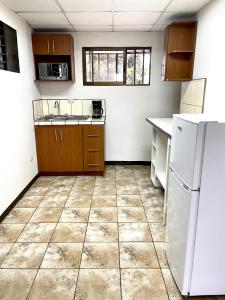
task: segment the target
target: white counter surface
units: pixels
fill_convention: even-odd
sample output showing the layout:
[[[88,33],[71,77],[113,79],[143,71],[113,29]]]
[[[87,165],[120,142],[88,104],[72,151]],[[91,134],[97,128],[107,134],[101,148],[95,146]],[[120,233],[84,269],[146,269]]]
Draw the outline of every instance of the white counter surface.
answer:
[[[89,124],[98,125],[98,124],[100,125],[105,123],[105,117],[99,118],[93,118],[91,117],[86,120],[74,120],[76,121],[70,120],[65,120],[67,121],[61,120],[48,121],[38,120],[34,121],[34,125],[37,126],[50,125],[91,125]]]
[[[172,126],[173,118],[152,118],[148,117],[147,119],[146,117],[147,122],[148,122],[153,126],[160,130],[164,133],[170,138],[171,138],[172,134]]]

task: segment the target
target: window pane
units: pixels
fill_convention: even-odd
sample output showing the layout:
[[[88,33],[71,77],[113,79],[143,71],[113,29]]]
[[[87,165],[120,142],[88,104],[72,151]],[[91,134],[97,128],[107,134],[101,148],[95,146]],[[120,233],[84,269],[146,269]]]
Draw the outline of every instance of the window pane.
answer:
[[[93,54],[93,73],[94,77],[93,75],[94,79],[93,77],[94,82],[98,82],[99,80],[99,71],[100,67],[99,56],[98,54]]]
[[[91,82],[92,80],[92,55],[91,51],[87,51],[86,54],[86,80],[87,82]]]
[[[131,54],[127,53],[127,60],[126,77],[126,84],[130,85],[134,84],[134,59],[135,55],[133,54]]]
[[[145,50],[144,59],[144,79],[143,83],[145,84],[149,84],[150,72],[150,50]]]
[[[135,79],[135,84],[140,85],[138,84],[142,84],[143,72],[143,50],[139,51],[139,49],[136,54],[136,62]]]
[[[107,80],[107,55],[105,54],[99,54],[99,81],[102,82],[106,82]]]
[[[123,82],[123,54],[117,54],[117,66],[116,81],[119,82]]]

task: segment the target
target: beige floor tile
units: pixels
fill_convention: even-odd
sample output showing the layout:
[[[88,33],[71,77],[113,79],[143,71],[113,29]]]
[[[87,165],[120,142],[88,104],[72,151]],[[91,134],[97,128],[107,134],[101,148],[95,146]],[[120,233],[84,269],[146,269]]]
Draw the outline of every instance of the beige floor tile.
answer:
[[[67,200],[65,207],[90,207],[92,199],[92,197],[90,196],[77,196],[73,195],[75,196],[70,195]]]
[[[31,217],[33,213],[35,210],[35,208],[13,208],[12,210],[6,217],[2,222],[3,223],[22,223],[27,223]]]
[[[83,244],[81,243],[50,243],[48,247],[41,265],[41,268],[79,268]]]
[[[62,211],[62,208],[50,207],[52,208],[46,207],[40,207],[42,208],[37,208],[35,212],[30,220],[30,222],[37,222],[39,223],[44,222],[48,223],[50,222],[54,222],[52,223],[58,222],[60,216]]]
[[[48,192],[49,188],[49,186],[45,186],[43,187],[31,187],[25,195],[26,196],[32,196],[30,195],[37,196],[43,196]]]
[[[144,176],[139,177],[138,175],[138,177],[134,176],[136,177],[136,181],[138,185],[143,185],[147,184],[153,186],[153,184],[150,177],[150,173],[149,176],[144,175]]]
[[[115,178],[116,177],[116,173],[115,170],[108,170],[106,169],[104,173],[104,178]]]
[[[50,241],[52,234],[55,228],[56,224],[52,223],[28,223],[23,230],[19,237],[17,241],[20,242],[37,242],[46,243]]]
[[[151,223],[158,222],[162,222],[163,220],[163,207],[145,207],[145,212],[148,222],[153,222]]]
[[[118,240],[118,232],[117,223],[89,223],[87,228],[86,239],[85,241],[88,242],[117,242]]]
[[[136,241],[134,242],[143,241],[152,241],[152,240],[149,228],[148,223],[119,223],[119,241],[129,242],[130,241]]]
[[[117,206],[125,207],[128,206],[134,207],[135,206],[142,206],[142,203],[140,195],[117,195]]]
[[[57,176],[40,176],[35,182],[35,183],[39,183],[44,182],[51,184],[55,181],[56,177]]]
[[[58,196],[45,196],[43,200],[41,202],[39,206],[40,207],[64,207],[65,204],[67,199],[67,196],[60,196],[56,195]]]
[[[119,258],[118,247],[118,243],[85,243],[82,255],[81,266],[81,268],[119,268]]]
[[[23,208],[34,208],[38,207],[41,201],[42,199],[43,201],[44,196],[25,196],[17,203],[16,207]]]
[[[76,179],[76,177],[70,176],[57,176],[55,181],[53,182],[52,186],[57,187],[63,187],[67,186],[68,187],[72,187],[72,186],[74,183]]]
[[[91,204],[92,207],[115,207],[117,205],[116,200],[116,195],[108,195],[104,196],[93,196]]]
[[[51,186],[49,190],[46,194],[46,197],[51,196],[68,196],[71,190],[71,189],[70,185],[68,188],[67,186],[59,187]]]
[[[119,246],[120,250],[120,267],[123,268],[159,268],[159,266],[156,254],[153,243],[149,242],[120,242]]]
[[[70,195],[78,195],[76,196],[85,195],[92,196],[93,194],[94,189],[94,185],[74,185],[71,190],[70,193]]]
[[[116,168],[116,178],[123,177],[123,178],[125,177],[129,177],[130,179],[132,176],[135,180],[134,171],[131,169],[117,170]]]
[[[91,208],[89,219],[89,222],[117,222],[117,208],[115,207],[103,207],[101,208]]]
[[[150,170],[146,170],[148,169],[144,170],[134,170],[135,177],[136,179],[141,178],[146,178],[150,179],[151,175],[151,174]]]
[[[74,185],[79,185],[83,183],[87,184],[88,185],[94,185],[96,180],[96,177],[94,176],[77,176],[76,181],[75,179]]]
[[[168,263],[166,255],[166,243],[164,242],[154,242],[155,247],[158,258],[160,265],[161,268],[168,268]]]
[[[86,223],[58,223],[55,230],[51,240],[51,242],[70,242],[70,243],[74,242],[78,242],[80,243],[84,241],[85,233],[87,225]]]
[[[165,226],[163,224],[159,223],[149,223],[151,234],[154,242],[155,241],[160,241],[164,242],[165,240]]]
[[[163,195],[163,190],[155,188],[150,186],[150,187],[145,186],[147,185],[138,185],[140,192],[141,195],[146,195],[150,197],[150,196],[155,195]]]
[[[1,264],[7,255],[13,245],[13,243],[0,243],[0,264]]]
[[[122,299],[125,300],[168,300],[166,289],[163,280],[160,270],[152,269],[121,269],[122,295]]]
[[[94,194],[92,195],[102,195],[100,196],[108,195],[112,195],[116,194],[116,186],[112,184],[106,184],[102,185],[96,185],[94,188]]]
[[[73,300],[77,280],[78,270],[74,269],[62,269],[58,270],[54,269],[40,269],[35,280],[31,290],[29,294],[28,300],[40,300],[44,299],[49,300]]]
[[[139,190],[137,185],[118,185],[117,183],[116,188],[116,192],[117,194],[128,195],[137,195],[139,194]]]
[[[169,297],[169,299],[174,300],[181,300],[183,299],[174,281],[170,271],[169,269],[162,269],[162,272],[165,283]]]
[[[141,207],[122,207],[124,208],[118,207],[118,222],[138,222],[136,223],[143,222],[147,222],[146,217],[144,211],[145,210]]]
[[[35,277],[37,271],[35,270],[25,270],[13,269],[7,270],[1,269],[0,272],[0,299],[3,300],[26,300],[33,281]]]
[[[62,212],[62,214],[60,218],[59,222],[88,222],[89,213],[90,209],[88,208],[64,208]]]
[[[26,224],[0,224],[0,242],[15,242],[25,225]]]
[[[120,285],[120,275],[118,269],[91,269],[87,270],[85,269],[80,269],[76,292],[75,300],[121,300]]]
[[[129,178],[128,176],[128,178],[124,177],[117,177],[116,180],[116,185],[123,185],[121,186],[126,185],[137,185],[136,179],[133,177]]]
[[[3,262],[0,268],[38,268],[41,262],[47,247],[47,243],[15,243]]]
[[[164,196],[162,195],[149,195],[151,196],[147,195],[143,195],[143,193],[141,196],[144,208],[146,205],[146,207],[150,206],[148,207],[163,207],[164,203]]]
[[[115,177],[106,177],[98,176],[100,177],[96,177],[95,185],[115,185],[116,181],[115,182]]]

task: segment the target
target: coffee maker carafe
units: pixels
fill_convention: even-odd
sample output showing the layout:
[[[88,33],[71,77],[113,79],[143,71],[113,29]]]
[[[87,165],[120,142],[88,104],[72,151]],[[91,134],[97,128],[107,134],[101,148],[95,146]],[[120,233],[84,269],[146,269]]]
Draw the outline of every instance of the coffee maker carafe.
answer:
[[[93,113],[92,116],[94,118],[101,118],[103,114],[102,101],[100,100],[95,100],[93,101],[92,102]]]

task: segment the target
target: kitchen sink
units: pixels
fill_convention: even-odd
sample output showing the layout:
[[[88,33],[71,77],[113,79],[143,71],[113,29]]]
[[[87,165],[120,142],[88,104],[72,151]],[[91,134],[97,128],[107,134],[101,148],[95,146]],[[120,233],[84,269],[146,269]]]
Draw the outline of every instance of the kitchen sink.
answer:
[[[64,115],[54,115],[50,114],[52,115],[47,115],[43,118],[42,118],[38,121],[65,121],[72,120],[70,121],[82,120],[86,120],[91,116],[87,115],[66,115],[68,114]]]

